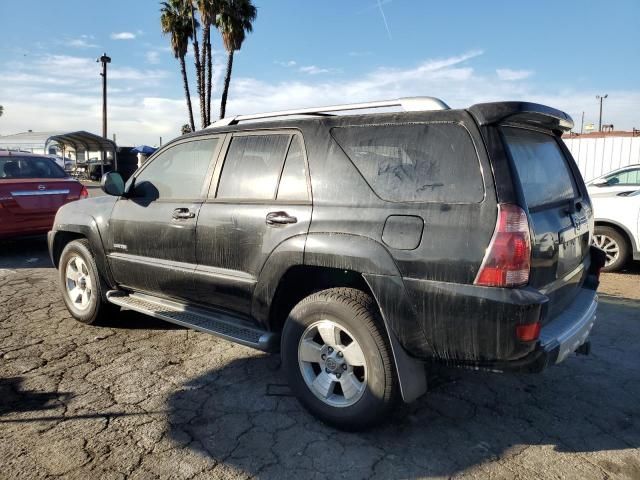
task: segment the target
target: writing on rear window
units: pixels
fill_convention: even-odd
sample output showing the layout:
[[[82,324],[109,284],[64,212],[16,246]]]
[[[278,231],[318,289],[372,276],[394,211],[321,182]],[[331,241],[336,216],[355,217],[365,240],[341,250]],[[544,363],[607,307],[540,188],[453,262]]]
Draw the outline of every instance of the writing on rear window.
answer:
[[[478,203],[484,198],[484,186],[478,158],[472,139],[466,129],[460,125],[452,123],[434,123],[428,124],[385,125],[342,127],[332,129],[332,135],[352,161],[377,195],[386,200],[398,202],[431,202]]]

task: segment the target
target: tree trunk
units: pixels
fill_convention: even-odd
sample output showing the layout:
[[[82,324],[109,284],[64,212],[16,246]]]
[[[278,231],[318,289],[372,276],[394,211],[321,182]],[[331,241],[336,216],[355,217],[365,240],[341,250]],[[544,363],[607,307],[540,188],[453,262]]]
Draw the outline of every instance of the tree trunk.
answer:
[[[226,105],[231,76],[232,72],[234,51],[232,49],[228,54],[228,59],[223,91],[222,95],[220,113],[220,119],[224,118],[226,113]]]
[[[206,95],[207,109],[208,121],[211,122],[211,105],[212,83],[212,56],[210,36],[210,31],[208,31],[206,40],[207,44],[207,67],[206,90]]]
[[[180,60],[181,71],[183,79],[185,93],[188,109],[190,125],[192,131],[195,131],[195,125],[194,121],[191,101],[189,89],[188,79],[186,69],[185,59],[182,55],[179,60]]]
[[[202,50],[200,62],[201,64],[201,82],[203,90],[202,99],[205,105],[204,112],[205,120],[207,125],[210,124],[210,109],[207,102],[208,91],[205,80],[207,75],[207,68],[211,67],[207,63],[208,50],[210,47],[209,43],[210,31],[210,25],[203,25]]]

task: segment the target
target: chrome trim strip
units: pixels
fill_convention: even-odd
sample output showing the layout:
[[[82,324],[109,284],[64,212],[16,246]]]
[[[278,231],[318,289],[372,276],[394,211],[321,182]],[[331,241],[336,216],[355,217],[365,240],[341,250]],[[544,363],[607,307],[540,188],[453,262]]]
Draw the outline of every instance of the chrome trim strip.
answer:
[[[65,189],[59,189],[57,190],[45,190],[39,191],[41,190],[24,191],[10,192],[13,197],[32,196],[56,195],[65,194],[69,194],[71,190]]]

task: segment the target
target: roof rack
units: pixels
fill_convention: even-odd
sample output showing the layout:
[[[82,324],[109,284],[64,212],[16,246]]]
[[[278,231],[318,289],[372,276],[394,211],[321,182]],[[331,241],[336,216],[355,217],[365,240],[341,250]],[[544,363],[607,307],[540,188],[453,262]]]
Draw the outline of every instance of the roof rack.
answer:
[[[337,105],[278,111],[229,117],[221,119],[209,125],[209,128],[234,125],[242,121],[247,121],[270,118],[299,115],[310,115],[325,116],[330,112],[334,112],[392,107],[400,107],[405,111],[449,110],[449,106],[441,100],[437,98],[424,96],[425,97],[406,97],[393,100],[389,100]]]

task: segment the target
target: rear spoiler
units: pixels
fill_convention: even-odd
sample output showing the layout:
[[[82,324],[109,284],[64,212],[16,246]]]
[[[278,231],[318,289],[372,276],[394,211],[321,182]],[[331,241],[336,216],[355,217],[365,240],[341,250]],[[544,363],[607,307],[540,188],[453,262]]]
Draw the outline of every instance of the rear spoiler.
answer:
[[[552,130],[558,133],[567,132],[571,130],[574,126],[574,122],[570,116],[564,112],[544,105],[534,103],[513,101],[511,102],[497,102],[476,104],[467,109],[480,126],[503,123],[510,123],[530,125]]]

